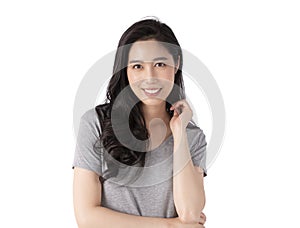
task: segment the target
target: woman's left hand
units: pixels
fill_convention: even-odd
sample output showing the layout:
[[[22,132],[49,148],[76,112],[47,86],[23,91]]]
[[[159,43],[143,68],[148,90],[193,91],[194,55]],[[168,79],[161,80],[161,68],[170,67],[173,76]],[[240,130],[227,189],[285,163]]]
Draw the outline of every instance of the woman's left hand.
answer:
[[[193,115],[193,114],[192,110],[189,105],[185,99],[181,99],[183,100],[178,101],[171,106],[170,110],[174,110],[174,114],[170,121],[170,127],[173,134],[178,134],[182,133],[182,131],[186,129],[187,126]]]

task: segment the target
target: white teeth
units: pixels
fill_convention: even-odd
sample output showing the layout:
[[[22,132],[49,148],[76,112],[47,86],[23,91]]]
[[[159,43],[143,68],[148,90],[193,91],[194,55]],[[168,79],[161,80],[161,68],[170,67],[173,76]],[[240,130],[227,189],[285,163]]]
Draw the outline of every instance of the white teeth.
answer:
[[[153,94],[158,92],[160,89],[151,90],[153,89],[150,90],[146,89],[144,90],[148,93],[149,93]]]

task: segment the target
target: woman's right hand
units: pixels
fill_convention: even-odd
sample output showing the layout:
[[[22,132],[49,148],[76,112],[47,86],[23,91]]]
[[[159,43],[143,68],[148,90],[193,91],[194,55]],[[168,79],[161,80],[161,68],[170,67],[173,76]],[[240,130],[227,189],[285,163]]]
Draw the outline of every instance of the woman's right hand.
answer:
[[[166,226],[169,228],[205,228],[205,226],[199,223],[184,223],[178,218],[180,217],[177,217],[173,218],[168,218],[167,221],[168,225]]]

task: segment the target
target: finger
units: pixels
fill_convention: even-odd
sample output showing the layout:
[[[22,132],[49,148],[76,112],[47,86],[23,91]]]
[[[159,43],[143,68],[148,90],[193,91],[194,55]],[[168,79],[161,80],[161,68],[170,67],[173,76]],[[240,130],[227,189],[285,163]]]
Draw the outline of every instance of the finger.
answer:
[[[202,211],[200,217],[204,219],[205,222],[206,220],[206,216]]]
[[[192,113],[192,110],[188,104],[184,102],[183,103],[181,102],[177,102],[177,103],[173,105],[170,109],[173,110],[178,110],[176,111],[180,114],[186,110],[190,110]]]
[[[180,115],[179,114],[177,110],[175,108],[173,115],[174,116],[176,117]]]
[[[205,222],[204,218],[200,217],[200,218],[198,223],[202,225],[204,225]]]
[[[183,104],[175,103],[177,104],[173,104],[170,109],[173,110],[174,109],[178,109],[180,107],[184,107],[184,105]]]
[[[174,114],[176,111],[178,115],[182,113],[182,107],[176,107],[172,106],[170,109],[170,110],[174,110]]]
[[[181,114],[183,111],[184,107],[183,106],[179,106],[174,109],[179,113],[177,114]]]
[[[177,102],[172,105],[172,107],[177,108],[181,106],[184,107],[188,107],[188,106],[186,102],[182,100],[181,100]]]

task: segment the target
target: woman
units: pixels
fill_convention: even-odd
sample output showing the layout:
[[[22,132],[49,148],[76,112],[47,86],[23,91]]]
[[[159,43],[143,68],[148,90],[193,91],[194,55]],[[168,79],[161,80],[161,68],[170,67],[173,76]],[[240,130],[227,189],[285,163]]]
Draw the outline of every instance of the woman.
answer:
[[[113,74],[108,85],[105,103],[87,111],[81,118],[73,164],[74,172],[74,181],[73,190],[75,215],[79,227],[199,227],[203,227],[206,218],[202,211],[205,204],[205,195],[203,183],[203,177],[207,175],[205,163],[206,153],[206,145],[205,136],[200,128],[196,126],[192,120],[193,113],[185,98],[181,67],[183,63],[182,50],[172,30],[165,24],[153,19],[147,19],[135,23],[125,31],[119,42],[113,69]]]

